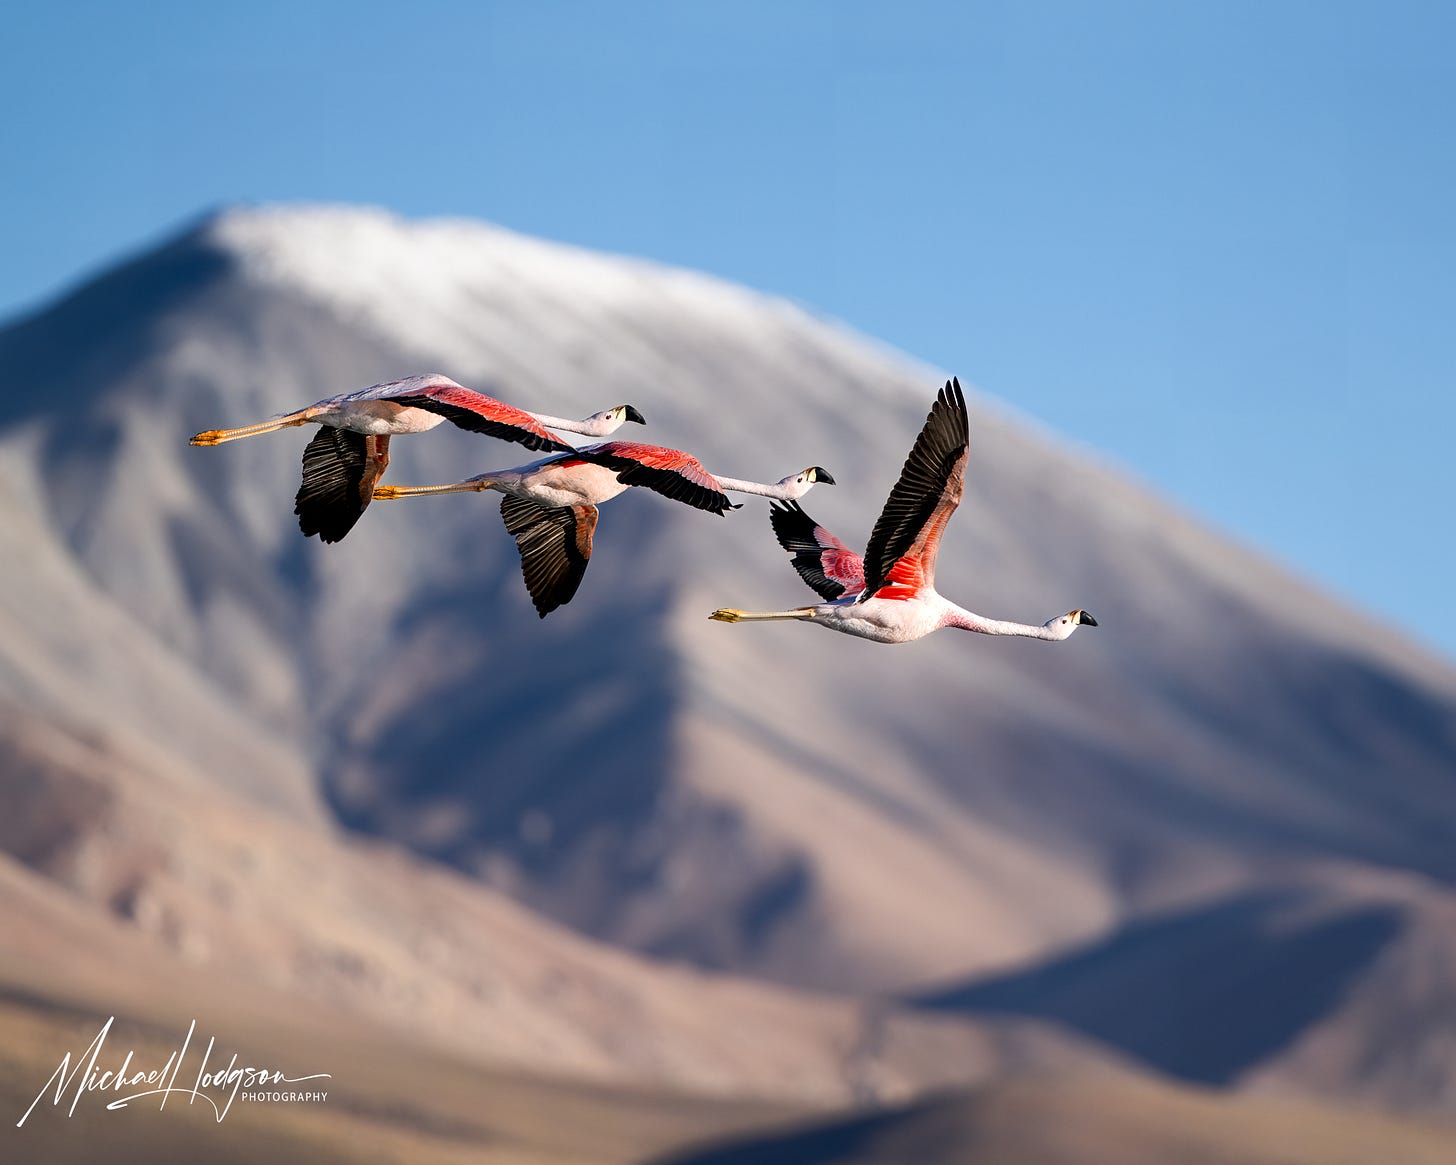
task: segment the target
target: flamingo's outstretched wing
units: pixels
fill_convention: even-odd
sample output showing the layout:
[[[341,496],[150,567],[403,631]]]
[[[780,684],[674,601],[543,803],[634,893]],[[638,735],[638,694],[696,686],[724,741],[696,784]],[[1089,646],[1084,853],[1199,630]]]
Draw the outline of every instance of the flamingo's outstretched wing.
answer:
[[[571,600],[579,586],[591,557],[593,536],[598,518],[598,507],[587,505],[547,508],[527,499],[505,494],[501,503],[501,514],[508,532],[514,537],[520,556],[524,581],[540,618]]]
[[[803,580],[825,600],[831,601],[860,592],[864,586],[864,567],[862,557],[813,520],[796,501],[774,502],[771,506],[771,523],[779,543],[791,556],[792,564]]]
[[[694,457],[680,450],[625,441],[613,441],[577,449],[572,456],[617,470],[618,480],[627,485],[644,487],[697,508],[720,514],[734,507],[718,482]]]
[[[322,425],[305,448],[302,461],[302,480],[295,499],[295,513],[304,536],[318,535],[324,543],[336,543],[348,534],[370,503],[375,485],[388,465],[389,436],[368,436],[347,430]]]
[[[964,398],[958,379],[947,382],[938,396],[873,529],[865,555],[865,586],[862,597],[908,598],[933,585],[935,564],[944,527],[962,499],[968,450],[969,422]]]
[[[569,451],[572,446],[556,438],[529,413],[459,384],[442,375],[423,375],[378,385],[338,398],[345,401],[384,400],[400,405],[418,408],[441,416],[463,429],[518,443],[533,451]]]

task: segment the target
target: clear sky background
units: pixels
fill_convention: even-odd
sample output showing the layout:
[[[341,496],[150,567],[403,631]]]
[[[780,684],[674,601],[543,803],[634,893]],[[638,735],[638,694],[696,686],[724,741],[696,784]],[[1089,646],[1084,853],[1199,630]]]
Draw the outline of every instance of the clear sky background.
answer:
[[[757,3],[137,3],[10,4],[0,19],[0,318],[21,314],[209,208],[234,201],[319,200],[377,203],[409,215],[471,215],[544,236],[691,266],[791,297],[959,375],[1115,461],[1202,516],[1456,657],[1452,354],[1456,333],[1456,4],[1366,3]]]

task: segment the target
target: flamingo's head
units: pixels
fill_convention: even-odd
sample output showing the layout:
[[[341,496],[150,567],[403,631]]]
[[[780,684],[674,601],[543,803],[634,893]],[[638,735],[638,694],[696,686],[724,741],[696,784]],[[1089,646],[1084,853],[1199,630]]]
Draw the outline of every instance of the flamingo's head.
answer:
[[[622,404],[610,409],[595,413],[585,419],[581,431],[590,436],[609,436],[628,421],[645,425],[645,418],[635,406],[628,404]]]
[[[1051,633],[1051,638],[1061,640],[1069,638],[1078,625],[1097,626],[1097,620],[1088,612],[1081,609],[1075,609],[1066,614],[1050,620],[1044,625]]]
[[[805,495],[814,484],[836,485],[835,480],[826,470],[818,466],[811,466],[796,474],[782,480],[779,484],[790,498],[796,499]]]

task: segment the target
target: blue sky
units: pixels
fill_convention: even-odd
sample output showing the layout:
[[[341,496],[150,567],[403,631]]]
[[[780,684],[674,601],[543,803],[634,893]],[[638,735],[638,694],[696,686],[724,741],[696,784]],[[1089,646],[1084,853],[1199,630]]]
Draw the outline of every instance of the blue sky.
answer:
[[[794,298],[962,376],[1118,463],[1211,521],[1456,656],[1456,621],[1445,615],[1456,570],[1448,509],[1456,492],[1456,402],[1450,389],[1456,301],[1456,70],[1456,5],[1300,3],[739,3],[590,4],[31,4],[0,15],[0,317],[21,313],[211,206],[243,200],[339,200],[382,204],[409,215],[466,214],[557,239],[694,266]]]

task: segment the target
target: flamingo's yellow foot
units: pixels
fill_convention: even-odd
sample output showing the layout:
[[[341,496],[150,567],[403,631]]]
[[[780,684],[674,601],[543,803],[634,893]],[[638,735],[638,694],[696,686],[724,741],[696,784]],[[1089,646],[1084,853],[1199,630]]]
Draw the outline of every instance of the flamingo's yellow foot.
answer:
[[[741,621],[745,613],[738,609],[717,609],[709,615],[710,620],[720,621],[734,623]]]
[[[213,446],[221,443],[225,434],[225,430],[209,430],[198,433],[190,439],[189,444],[193,446]]]
[[[399,495],[399,487],[385,485],[374,487],[372,497],[376,499],[388,500],[397,498]]]

